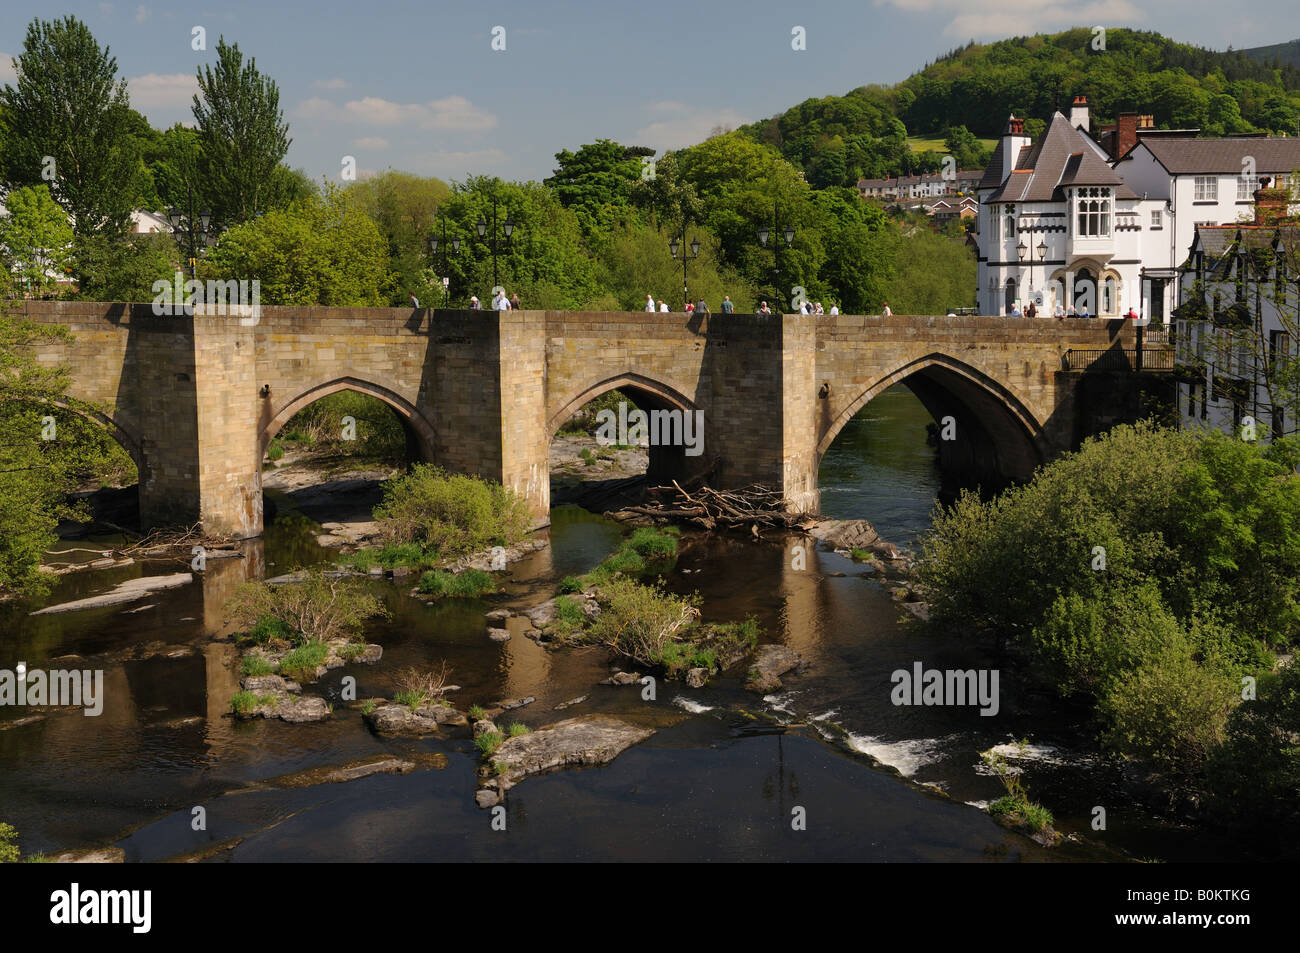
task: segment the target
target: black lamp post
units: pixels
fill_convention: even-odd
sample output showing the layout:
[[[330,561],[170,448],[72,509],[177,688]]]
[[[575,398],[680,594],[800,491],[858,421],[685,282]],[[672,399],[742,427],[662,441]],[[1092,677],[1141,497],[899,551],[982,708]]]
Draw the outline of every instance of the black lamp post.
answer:
[[[791,247],[795,232],[793,227],[787,223],[783,231],[779,221],[779,201],[774,199],[774,221],[773,228],[769,230],[766,225],[760,227],[757,232],[760,244],[766,248],[769,236],[774,230],[783,239],[787,249]],[[784,299],[784,293],[780,286],[780,258],[781,242],[778,238],[773,245],[775,256],[775,267],[774,278],[776,293],[775,299],[778,303]]]
[[[194,206],[194,195],[192,186],[187,185],[187,204],[185,209],[174,206],[168,210],[167,216],[175,235],[184,224],[190,263],[191,279],[197,279],[197,248],[200,238],[205,248],[209,243],[211,234],[209,227],[212,213],[206,208],[201,210],[196,214]]]
[[[497,259],[497,198],[495,192],[492,197],[493,212],[491,226],[492,231],[491,248],[493,263],[493,288],[499,286]],[[502,228],[508,247],[510,238],[516,225],[511,219],[508,212]],[[483,239],[489,226],[481,214],[475,226],[479,237]]]
[[[446,223],[445,216],[440,212],[437,217],[441,225],[442,233],[441,238],[436,235],[431,238],[430,245],[432,253],[437,256],[441,247],[442,251],[443,271],[443,277],[445,304],[449,306],[450,297],[449,290],[449,276],[447,266],[447,252]],[[452,253],[458,253],[461,240],[458,236],[451,240]]]
[[[1045,260],[1046,254],[1048,250],[1044,239],[1040,237],[1040,240],[1035,249],[1037,255],[1037,259],[1041,265]],[[1032,289],[1032,268],[1031,270],[1031,291]]]
[[[699,255],[700,244],[697,238],[690,241],[691,256],[686,255],[686,221],[683,217],[681,243],[674,237],[669,243],[670,255],[676,260],[679,246],[681,248],[682,254],[681,258],[683,270],[683,301],[689,301],[689,295],[687,277],[687,261],[698,259]]]

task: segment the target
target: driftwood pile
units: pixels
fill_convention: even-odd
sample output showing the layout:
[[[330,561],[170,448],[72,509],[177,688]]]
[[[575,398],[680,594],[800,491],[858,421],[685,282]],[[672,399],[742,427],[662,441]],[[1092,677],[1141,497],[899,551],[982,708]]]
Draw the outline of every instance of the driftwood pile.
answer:
[[[202,546],[207,554],[237,555],[237,546],[233,537],[216,537],[204,534],[198,524],[188,527],[173,527],[155,530],[131,542],[116,546],[91,548],[81,547],[60,550],[59,555],[78,552],[99,554],[103,558],[89,562],[47,562],[49,568],[59,573],[86,569],[104,568],[110,564],[126,565],[137,559],[173,559],[190,563],[195,547]],[[110,523],[99,524],[129,536],[138,536],[134,532]]]
[[[669,521],[690,523],[708,529],[749,529],[752,535],[760,536],[760,529],[784,528],[804,528],[818,521],[816,515],[789,512],[783,509],[783,495],[779,490],[760,484],[753,484],[739,489],[722,491],[703,485],[688,491],[674,479],[671,486],[653,487],[649,492],[652,503],[627,507],[623,512]]]

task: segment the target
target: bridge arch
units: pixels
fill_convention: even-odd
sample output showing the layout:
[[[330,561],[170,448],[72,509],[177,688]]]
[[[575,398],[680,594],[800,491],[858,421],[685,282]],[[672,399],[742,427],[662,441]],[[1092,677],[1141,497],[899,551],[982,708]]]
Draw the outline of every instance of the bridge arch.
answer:
[[[683,415],[700,410],[693,399],[671,384],[632,371],[625,371],[614,375],[589,378],[548,417],[546,425],[547,441],[553,440],[561,426],[589,402],[612,390],[624,390],[635,399],[638,407],[644,411],[671,410],[681,411]],[[685,446],[664,446],[651,444],[648,448],[647,479],[656,482],[687,478],[705,465],[703,457],[687,457]]]
[[[911,360],[863,386],[861,392],[839,414],[821,427],[815,456],[818,464],[848,421],[880,393],[899,382],[911,389],[937,422],[950,415],[956,420],[958,436],[956,448],[964,452],[960,464],[1004,479],[1027,480],[1046,457],[1037,437],[1043,425],[1012,390],[970,364],[939,351]]]
[[[75,414],[92,423],[108,434],[129,455],[136,467],[140,482],[144,481],[147,465],[142,442],[136,434],[112,414],[105,411],[55,398],[51,403],[61,409]]]
[[[302,409],[331,394],[349,390],[379,399],[394,411],[407,430],[421,459],[431,463],[434,458],[435,433],[433,427],[419,410],[399,394],[381,385],[351,377],[342,377],[310,387],[280,406],[262,426],[259,439],[259,457],[266,452],[272,440],[288,421]]]

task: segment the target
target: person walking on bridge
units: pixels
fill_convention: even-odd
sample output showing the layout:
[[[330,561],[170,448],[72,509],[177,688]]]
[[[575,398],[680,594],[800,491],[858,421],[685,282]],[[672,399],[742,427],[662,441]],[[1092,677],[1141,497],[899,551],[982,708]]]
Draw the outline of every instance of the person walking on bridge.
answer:
[[[889,306],[886,300],[882,305],[881,313],[882,317],[892,317],[892,311]]]
[[[647,294],[644,310],[647,312],[654,312],[656,309],[655,300],[651,294]]]
[[[763,314],[772,314],[771,310],[768,305],[768,304],[764,299],[761,303],[758,313]]]
[[[517,292],[512,294],[510,300],[511,310],[521,310],[521,305],[520,300]]]
[[[724,298],[721,307],[722,312],[726,314],[730,314],[734,312],[734,305],[728,296],[724,295]]]

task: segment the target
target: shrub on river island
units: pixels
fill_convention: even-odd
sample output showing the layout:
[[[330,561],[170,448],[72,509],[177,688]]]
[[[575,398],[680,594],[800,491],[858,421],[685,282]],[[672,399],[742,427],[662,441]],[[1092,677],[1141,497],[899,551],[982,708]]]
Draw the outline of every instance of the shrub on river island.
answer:
[[[999,778],[1008,793],[988,806],[990,814],[1005,817],[1016,823],[1027,825],[1035,834],[1052,825],[1054,818],[1050,811],[1038,803],[1029,801],[1019,770],[1009,764],[1007,758],[999,752],[991,749],[981,753],[981,758]],[[1016,743],[1022,755],[1027,747],[1027,741],[1022,740]]]
[[[269,694],[259,696],[250,691],[242,690],[235,693],[232,697],[230,703],[231,710],[237,715],[243,717],[249,716],[261,705],[273,704],[276,700],[276,696]]]
[[[413,711],[432,704],[440,703],[451,672],[444,659],[439,669],[422,670],[410,666],[396,677],[397,690],[394,696],[394,701],[409,708]]]
[[[421,578],[418,588],[421,593],[433,595],[438,598],[474,598],[497,591],[498,585],[490,573],[475,569],[467,569],[460,573],[453,573],[443,570],[435,570],[425,573]]]
[[[311,680],[315,677],[317,670],[328,658],[330,649],[328,644],[318,641],[308,641],[295,648],[281,660],[279,668],[282,675],[297,681]]]
[[[260,676],[272,674],[275,668],[273,664],[263,656],[250,654],[243,657],[241,661],[241,673],[245,676]]]
[[[618,549],[590,572],[582,576],[565,578],[560,585],[560,592],[579,592],[598,585],[620,574],[627,575],[639,574],[651,569],[662,569],[667,567],[676,556],[680,531],[675,527],[664,528],[640,527],[620,545]]]
[[[495,545],[509,546],[523,538],[531,525],[531,514],[524,498],[508,488],[471,476],[449,474],[437,467],[419,463],[406,475],[389,483],[385,488],[384,502],[373,511],[380,531],[390,543],[417,543],[424,552],[446,558],[477,552]]]
[[[388,612],[378,598],[368,590],[364,581],[353,578],[334,578],[326,576],[318,569],[307,570],[302,581],[281,583],[251,582],[240,585],[225,607],[237,625],[246,626],[251,638],[259,628],[291,643],[327,642],[336,639],[356,640],[360,637],[365,620],[372,617],[387,617]],[[264,622],[269,617],[274,622]]]

